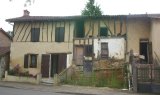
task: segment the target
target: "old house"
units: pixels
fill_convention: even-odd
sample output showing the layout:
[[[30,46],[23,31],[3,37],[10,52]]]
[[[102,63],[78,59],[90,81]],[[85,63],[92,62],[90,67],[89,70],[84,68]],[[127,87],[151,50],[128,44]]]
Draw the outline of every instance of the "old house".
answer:
[[[22,17],[7,19],[8,22],[14,22],[13,35],[13,41],[11,44],[11,54],[10,69],[18,65],[19,65],[22,71],[29,71],[29,73],[34,75],[38,74],[42,74],[42,81],[46,82],[49,81],[51,82],[53,80],[49,80],[55,75],[53,74],[58,74],[68,67],[73,63],[79,66],[83,66],[83,62],[85,58],[87,59],[104,58],[102,59],[114,57],[118,59],[125,59],[125,45],[126,25],[126,20],[125,16],[102,16],[98,17],[74,16],[56,17],[46,16],[30,16],[28,11],[24,9],[24,14]],[[97,43],[94,42],[99,42]]]
[[[150,15],[115,15],[111,16],[107,15],[94,17],[90,16],[30,16],[28,11],[24,9],[24,16],[5,20],[14,24],[13,31],[13,41],[11,44],[11,52],[10,56],[11,58],[10,65],[10,69],[18,65],[20,66],[22,72],[27,70],[31,74],[35,75],[39,74],[43,75],[41,81],[46,82],[52,82],[52,78],[54,77],[54,74],[59,74],[67,68],[72,64],[76,64],[77,66],[91,70],[93,65],[87,65],[94,60],[112,59],[112,58],[128,62],[129,56],[129,51],[133,50],[135,54],[142,55],[145,57],[145,63],[150,63],[152,59],[152,54],[153,54],[150,43],[159,43],[151,36],[156,36],[155,31],[159,31],[154,28],[158,26],[156,18],[151,19]],[[153,44],[153,50],[158,50]]]
[[[4,72],[5,70],[9,70],[9,63],[10,59],[9,61],[10,57],[10,50],[11,38],[1,27],[0,30],[0,78],[4,77]]]

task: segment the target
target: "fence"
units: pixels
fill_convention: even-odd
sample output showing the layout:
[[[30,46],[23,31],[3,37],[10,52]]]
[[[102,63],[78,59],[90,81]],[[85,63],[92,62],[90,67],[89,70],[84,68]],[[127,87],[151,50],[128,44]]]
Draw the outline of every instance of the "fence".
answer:
[[[154,67],[151,65],[149,65],[145,67],[137,67],[137,91],[140,92],[145,92],[156,93],[160,93],[160,67]]]

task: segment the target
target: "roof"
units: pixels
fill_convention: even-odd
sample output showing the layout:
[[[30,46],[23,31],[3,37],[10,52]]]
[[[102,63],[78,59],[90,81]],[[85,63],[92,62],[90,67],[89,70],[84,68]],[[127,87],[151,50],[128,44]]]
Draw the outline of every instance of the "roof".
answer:
[[[135,18],[143,18],[141,17],[145,18],[158,17],[160,17],[160,14],[131,14],[127,15],[109,15],[95,16],[25,16],[19,17],[8,19],[5,20],[8,22],[15,22],[30,21],[58,21],[69,20],[73,20],[86,19],[90,18],[94,19],[103,18],[109,18],[120,17]]]
[[[8,19],[5,20],[8,22],[14,22],[29,21],[58,21],[69,20],[73,20],[86,19],[93,18],[91,19],[105,18],[116,17],[120,17],[118,16],[124,17],[124,15],[105,15],[101,16],[25,16],[19,17]]]
[[[1,32],[7,37],[11,40],[12,40],[12,37],[1,28],[0,27],[0,32]]]
[[[1,56],[9,52],[10,52],[10,47],[0,47],[0,56]]]

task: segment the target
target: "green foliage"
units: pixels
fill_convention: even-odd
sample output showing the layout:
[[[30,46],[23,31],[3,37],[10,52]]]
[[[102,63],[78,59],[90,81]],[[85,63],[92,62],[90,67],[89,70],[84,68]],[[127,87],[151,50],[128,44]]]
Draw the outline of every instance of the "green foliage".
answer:
[[[102,13],[101,9],[99,5],[94,5],[95,1],[96,0],[89,0],[89,3],[88,1],[84,9],[84,11],[83,9],[81,14],[85,16],[101,16],[102,14]]]
[[[92,72],[92,74],[88,76],[87,76],[83,74],[75,75],[79,77],[74,78],[73,76],[71,79],[69,79],[64,81],[65,84],[79,85],[84,86],[89,86],[100,87],[104,87],[119,88],[123,88],[124,86],[125,85],[126,85],[123,78],[123,74],[119,72],[121,71],[118,70],[110,70],[108,74],[103,72],[104,71],[98,71]]]

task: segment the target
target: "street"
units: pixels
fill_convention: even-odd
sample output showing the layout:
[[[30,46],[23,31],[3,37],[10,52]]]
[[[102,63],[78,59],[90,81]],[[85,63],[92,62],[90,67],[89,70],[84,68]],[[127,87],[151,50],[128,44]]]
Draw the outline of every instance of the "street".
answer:
[[[0,95],[145,95],[143,94],[129,93],[123,92],[111,91],[107,91],[97,92],[97,93],[94,91],[92,91],[96,93],[97,94],[91,93],[93,94],[89,93],[86,93],[86,91],[82,92],[83,91],[77,92],[73,90],[74,91],[67,91],[69,92],[60,90],[55,90],[51,91],[50,89],[50,91],[37,89],[30,89],[18,88],[10,87],[0,86]],[[151,95],[149,94],[144,94],[147,95]],[[82,89],[81,87],[80,91]]]
[[[4,87],[0,87],[0,95],[64,95],[64,94],[49,92],[43,92],[45,91],[41,92],[43,91],[30,90],[20,89],[14,88]]]

